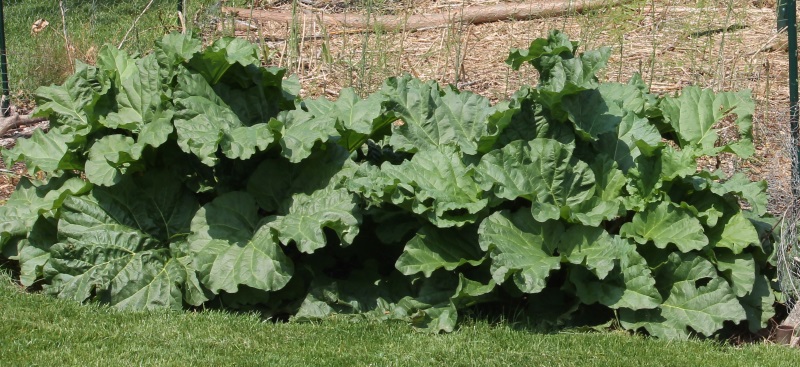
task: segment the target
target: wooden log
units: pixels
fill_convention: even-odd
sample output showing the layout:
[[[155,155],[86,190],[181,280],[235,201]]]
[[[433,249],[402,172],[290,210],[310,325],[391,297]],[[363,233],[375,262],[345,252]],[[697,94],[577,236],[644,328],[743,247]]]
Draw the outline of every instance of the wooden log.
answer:
[[[33,118],[29,115],[24,115],[15,114],[4,118],[0,118],[0,137],[4,136],[9,130],[18,126],[38,123],[48,120],[45,118]]]
[[[367,31],[378,29],[390,31],[413,31],[431,28],[436,28],[460,23],[465,24],[477,24],[509,20],[523,20],[558,16],[618,5],[627,0],[578,0],[574,1],[564,0],[544,0],[535,2],[515,3],[506,3],[490,5],[481,5],[469,7],[455,7],[446,12],[427,14],[416,14],[405,16],[391,15],[369,16],[350,13],[337,13],[331,14],[308,11],[299,12],[294,18],[291,12],[225,7],[221,10],[225,13],[232,14],[241,19],[252,19],[263,22],[269,22],[290,23],[294,20],[302,22],[303,17],[313,17],[327,25]]]

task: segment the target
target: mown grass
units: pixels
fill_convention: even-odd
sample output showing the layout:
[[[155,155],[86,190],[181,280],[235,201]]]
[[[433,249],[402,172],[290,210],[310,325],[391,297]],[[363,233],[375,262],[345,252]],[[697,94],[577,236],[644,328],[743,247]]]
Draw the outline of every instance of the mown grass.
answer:
[[[160,366],[259,366],[277,364],[284,366],[631,366],[792,366],[800,364],[800,351],[780,346],[761,343],[739,347],[708,341],[664,341],[616,333],[571,333],[541,334],[517,329],[506,323],[492,325],[484,321],[468,320],[453,334],[433,335],[416,332],[404,323],[392,323],[331,321],[319,323],[274,323],[251,314],[234,314],[218,312],[155,312],[127,313],[96,305],[82,306],[75,303],[20,291],[6,274],[0,274],[0,363],[4,366],[52,365],[67,366],[122,366],[137,365]]]

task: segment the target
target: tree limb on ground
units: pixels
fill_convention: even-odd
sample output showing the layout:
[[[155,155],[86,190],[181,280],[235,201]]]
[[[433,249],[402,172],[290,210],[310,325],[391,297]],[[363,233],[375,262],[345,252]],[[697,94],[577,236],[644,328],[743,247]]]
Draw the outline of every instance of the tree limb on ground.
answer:
[[[524,20],[558,16],[618,5],[628,0],[542,0],[522,3],[503,3],[499,4],[452,8],[447,12],[428,14],[416,14],[405,16],[389,15],[371,16],[349,13],[339,13],[331,14],[318,12],[304,11],[293,16],[292,12],[223,7],[222,11],[242,19],[251,19],[262,22],[269,22],[290,23],[294,20],[302,22],[305,17],[310,17],[329,26],[337,26],[364,31],[372,31],[378,29],[386,31],[413,31],[448,26],[452,24],[477,24],[509,20]]]
[[[4,136],[9,130],[18,126],[39,123],[48,120],[45,118],[33,118],[29,115],[24,115],[15,114],[4,118],[0,118],[0,137]]]

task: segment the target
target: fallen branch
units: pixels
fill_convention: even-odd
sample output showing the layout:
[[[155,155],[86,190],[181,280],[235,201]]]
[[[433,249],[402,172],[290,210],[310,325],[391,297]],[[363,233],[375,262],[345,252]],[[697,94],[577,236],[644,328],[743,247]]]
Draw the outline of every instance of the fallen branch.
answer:
[[[469,24],[477,24],[509,20],[524,20],[536,18],[552,17],[575,13],[579,13],[594,9],[619,5],[627,0],[544,0],[535,2],[517,3],[507,3],[456,8],[446,12],[430,14],[417,14],[406,16],[386,15],[373,17],[349,13],[322,14],[309,11],[301,12],[297,17],[316,17],[321,14],[320,20],[326,25],[337,26],[365,31],[380,29],[388,31],[393,30],[413,31],[446,26],[456,23]],[[285,12],[227,7],[223,7],[223,12],[232,14],[240,19],[252,19],[264,22],[290,23],[294,21],[303,21],[294,17],[291,12]]]
[[[14,114],[10,116],[5,118],[0,118],[0,137],[4,136],[9,130],[18,126],[25,125],[40,123],[40,122],[47,121],[47,119],[41,117],[33,118],[29,115],[24,115]]]

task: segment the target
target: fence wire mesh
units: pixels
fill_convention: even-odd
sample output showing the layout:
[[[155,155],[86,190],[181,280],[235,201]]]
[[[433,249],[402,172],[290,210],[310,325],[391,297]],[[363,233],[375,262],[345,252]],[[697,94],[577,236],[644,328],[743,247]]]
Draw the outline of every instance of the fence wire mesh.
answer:
[[[782,180],[774,185],[770,193],[773,201],[783,204],[781,208],[778,236],[778,242],[776,252],[776,259],[778,270],[778,281],[788,310],[794,310],[800,300],[800,248],[798,248],[800,238],[798,238],[800,222],[800,198],[797,194],[800,190],[800,175],[791,174],[788,179]],[[783,154],[787,160],[796,159],[798,151],[798,145],[790,136],[784,140]],[[794,320],[795,323],[800,320]]]

